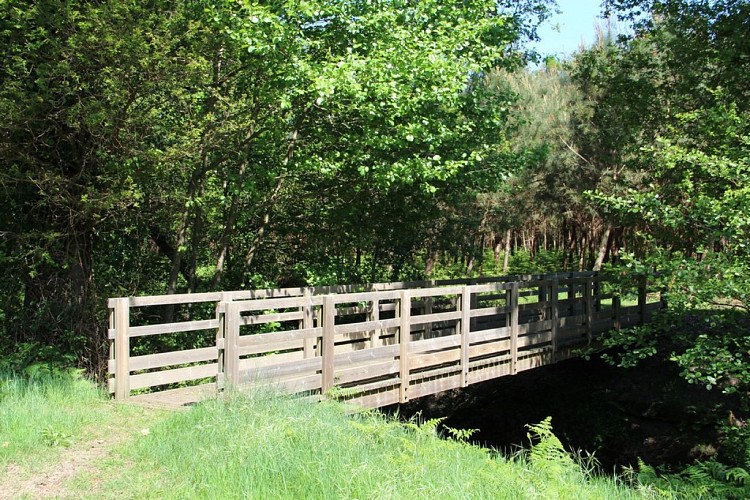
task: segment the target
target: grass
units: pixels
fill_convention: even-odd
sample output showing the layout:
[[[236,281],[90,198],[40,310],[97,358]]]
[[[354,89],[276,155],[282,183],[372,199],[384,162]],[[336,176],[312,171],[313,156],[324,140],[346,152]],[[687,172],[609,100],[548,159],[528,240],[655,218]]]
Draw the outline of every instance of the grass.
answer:
[[[107,454],[67,478],[58,497],[231,498],[642,498],[644,492],[628,488],[614,479],[591,477],[565,452],[547,425],[534,427],[537,442],[530,454],[507,458],[461,441],[438,438],[434,421],[420,425],[400,423],[371,411],[356,413],[337,403],[308,403],[292,398],[266,394],[250,396],[234,395],[204,403],[188,411],[169,414],[111,402],[90,384],[82,380],[31,382],[6,377],[0,405],[3,439],[15,444],[2,449],[4,464],[28,461],[35,454],[37,470],[55,470],[62,454],[52,454],[49,449],[65,449],[66,445],[44,431],[49,426],[74,443],[68,452],[88,449],[86,441],[102,434],[91,430],[92,425],[105,427],[113,445]]]
[[[53,375],[30,379],[25,377],[7,375],[0,377],[0,468],[11,462],[41,460],[56,452],[59,448],[71,446],[86,428],[94,423],[102,416],[104,399],[99,390],[92,384],[82,379],[65,375]]]

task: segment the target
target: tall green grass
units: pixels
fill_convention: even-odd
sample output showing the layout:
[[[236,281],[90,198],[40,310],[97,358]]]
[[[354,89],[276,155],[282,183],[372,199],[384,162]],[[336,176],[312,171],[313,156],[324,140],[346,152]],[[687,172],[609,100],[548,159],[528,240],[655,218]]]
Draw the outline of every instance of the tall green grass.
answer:
[[[177,414],[154,427],[125,451],[126,460],[137,465],[107,484],[107,489],[133,496],[176,498],[546,498],[620,498],[641,497],[638,493],[611,480],[590,477],[565,453],[552,434],[541,435],[535,449],[545,452],[507,459],[464,442],[438,438],[433,421],[425,425],[403,424],[374,412],[364,412],[349,416],[343,406],[335,403],[312,404],[290,398],[266,395],[247,397],[235,395],[225,400],[209,401],[188,412]]]
[[[95,385],[78,376],[62,373],[51,373],[32,377],[9,374],[0,375],[0,467],[11,461],[27,461],[42,457],[55,449],[72,445],[86,427],[95,424],[103,412],[106,401],[103,394]]]

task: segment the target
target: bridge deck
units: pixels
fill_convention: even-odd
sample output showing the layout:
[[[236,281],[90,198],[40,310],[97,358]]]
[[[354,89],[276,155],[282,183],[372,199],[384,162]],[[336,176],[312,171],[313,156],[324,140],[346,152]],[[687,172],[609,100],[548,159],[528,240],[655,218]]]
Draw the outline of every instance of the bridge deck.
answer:
[[[185,387],[131,396],[127,401],[149,407],[155,407],[173,410],[184,409],[188,409],[202,401],[216,396],[216,385],[213,383],[189,387]]]
[[[112,299],[109,336],[113,343],[110,364],[110,390],[119,399],[129,399],[140,404],[170,408],[187,408],[218,393],[216,387],[232,387],[239,390],[274,389],[318,398],[330,397],[367,407],[381,407],[550,364],[573,356],[576,348],[592,344],[603,331],[647,322],[661,306],[658,293],[648,293],[645,280],[634,281],[636,290],[624,291],[630,304],[622,304],[619,295],[601,293],[602,278],[590,273],[487,280],[478,283],[461,281],[370,285],[362,291],[343,286],[317,295],[316,289],[275,290],[184,296],[143,297]],[[182,306],[182,322],[156,323],[163,315],[153,307]],[[131,391],[148,388],[155,392],[131,395]],[[191,387],[173,388],[186,382],[201,384]],[[131,339],[138,354],[132,356]],[[151,345],[161,350],[149,353]]]

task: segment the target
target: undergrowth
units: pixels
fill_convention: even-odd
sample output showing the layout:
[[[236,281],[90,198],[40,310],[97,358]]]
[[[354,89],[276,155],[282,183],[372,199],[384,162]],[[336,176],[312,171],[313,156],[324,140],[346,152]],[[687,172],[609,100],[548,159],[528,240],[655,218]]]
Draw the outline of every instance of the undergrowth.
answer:
[[[72,445],[85,427],[94,424],[102,416],[106,401],[101,392],[96,386],[75,373],[61,372],[35,372],[31,375],[0,374],[0,467],[10,462],[27,461],[42,457],[58,449]]]
[[[591,459],[570,454],[555,435],[549,418],[529,427],[530,448],[508,458],[466,442],[472,431],[444,429],[438,419],[403,423],[374,411],[353,411],[336,402],[312,403],[274,394],[230,395],[205,402],[188,411],[169,414],[151,412],[148,418],[133,423],[132,406],[112,403],[91,383],[76,376],[55,376],[33,379],[5,375],[0,380],[0,465],[42,457],[38,471],[56,467],[52,451],[75,445],[86,446],[87,426],[97,425],[122,434],[106,461],[92,470],[85,470],[70,482],[65,493],[72,497],[181,498],[460,498],[744,498],[748,496],[748,477],[744,470],[713,463],[698,464],[677,475],[662,474],[646,464],[622,478],[595,476]]]
[[[641,497],[640,493],[613,480],[591,477],[563,449],[547,422],[530,428],[535,444],[528,456],[521,454],[509,459],[467,443],[464,433],[448,433],[443,440],[437,435],[438,421],[401,423],[372,411],[349,414],[344,406],[337,403],[310,404],[286,397],[233,395],[226,400],[208,401],[189,412],[177,414],[158,425],[126,450],[126,460],[139,465],[110,483],[108,489],[139,495],[179,498],[572,498],[618,498]]]

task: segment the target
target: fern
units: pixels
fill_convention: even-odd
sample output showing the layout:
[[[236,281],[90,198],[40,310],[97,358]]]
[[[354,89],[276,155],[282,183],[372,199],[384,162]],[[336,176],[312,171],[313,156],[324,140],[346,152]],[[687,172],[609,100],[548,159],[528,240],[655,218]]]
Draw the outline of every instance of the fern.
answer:
[[[542,476],[548,478],[559,478],[582,473],[573,459],[553,432],[550,416],[539,423],[526,425],[529,430],[527,435],[532,445],[529,454],[529,460],[533,470]]]
[[[662,496],[672,498],[717,498],[740,499],[750,497],[750,474],[743,468],[730,468],[716,461],[698,462],[688,467],[679,474],[661,474],[655,469],[639,460],[638,486],[642,489],[654,492]]]

